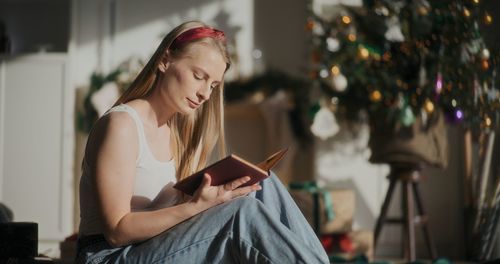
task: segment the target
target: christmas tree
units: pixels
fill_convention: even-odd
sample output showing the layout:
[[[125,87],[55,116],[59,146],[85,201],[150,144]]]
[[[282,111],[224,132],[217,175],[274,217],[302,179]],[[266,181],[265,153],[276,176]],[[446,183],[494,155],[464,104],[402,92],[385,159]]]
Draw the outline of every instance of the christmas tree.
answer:
[[[459,124],[476,135],[489,135],[483,147],[479,158],[482,168],[466,177],[465,207],[472,212],[466,218],[470,230],[466,230],[468,245],[468,258],[484,260],[491,254],[494,231],[500,218],[500,182],[499,178],[488,191],[489,161],[492,155],[494,131],[500,127],[500,92],[497,86],[497,71],[500,60],[499,51],[490,49],[485,43],[482,29],[491,25],[494,18],[481,7],[480,0],[363,0],[363,6],[341,6],[330,10],[328,18],[312,11],[306,26],[312,37],[312,64],[311,79],[322,92],[321,109],[316,115],[315,121],[321,116],[322,122],[312,132],[320,137],[331,136],[336,125],[325,109],[332,109],[354,117],[360,112],[367,112],[372,130],[410,128],[416,124],[422,131],[427,128],[426,123],[439,113],[443,112],[449,122]],[[384,138],[391,140],[389,135],[382,133],[374,142]],[[437,144],[432,143],[421,148],[426,150]],[[470,158],[463,163],[471,165]],[[376,151],[372,145],[372,153]]]
[[[496,70],[499,60],[498,51],[490,51],[483,40],[480,28],[492,23],[492,16],[486,12],[481,11],[479,0],[443,0],[437,1],[415,0],[364,0],[361,7],[340,6],[336,15],[329,19],[311,13],[306,27],[311,31],[313,48],[312,54],[313,66],[311,77],[321,89],[326,97],[330,98],[348,113],[355,113],[362,109],[366,110],[372,122],[395,125],[411,126],[419,116],[424,121],[437,111],[443,111],[451,122],[458,122],[469,128],[481,130],[497,127],[500,123],[500,92],[496,85]]]

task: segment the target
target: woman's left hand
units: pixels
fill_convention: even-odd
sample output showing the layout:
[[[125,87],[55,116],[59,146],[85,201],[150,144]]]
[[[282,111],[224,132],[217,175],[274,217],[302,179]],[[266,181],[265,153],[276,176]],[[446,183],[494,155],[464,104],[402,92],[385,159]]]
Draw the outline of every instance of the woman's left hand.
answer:
[[[261,190],[261,186],[257,184],[249,186],[239,187],[244,184],[250,180],[250,176],[245,176],[237,179],[225,184],[217,186],[211,186],[211,176],[205,172],[202,183],[193,196],[191,202],[193,202],[202,208],[207,209],[214,206],[231,200],[238,197],[244,196],[253,191]]]

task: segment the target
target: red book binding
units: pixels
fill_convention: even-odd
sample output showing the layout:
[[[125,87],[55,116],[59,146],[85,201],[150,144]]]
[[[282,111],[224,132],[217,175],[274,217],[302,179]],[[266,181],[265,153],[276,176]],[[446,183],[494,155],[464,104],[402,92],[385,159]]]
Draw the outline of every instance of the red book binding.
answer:
[[[211,185],[214,186],[222,185],[241,177],[247,176],[251,176],[251,180],[239,187],[242,187],[252,185],[266,179],[269,175],[270,169],[276,165],[284,156],[288,149],[288,147],[275,153],[262,162],[256,165],[236,155],[232,154],[203,169],[180,181],[175,184],[173,187],[187,194],[192,196],[202,182],[203,176],[207,172],[212,178]]]

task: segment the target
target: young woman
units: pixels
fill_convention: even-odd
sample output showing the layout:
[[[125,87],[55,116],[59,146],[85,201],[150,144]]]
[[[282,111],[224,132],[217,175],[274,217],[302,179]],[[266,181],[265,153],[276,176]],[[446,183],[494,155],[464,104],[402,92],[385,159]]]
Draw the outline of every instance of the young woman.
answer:
[[[223,117],[223,87],[224,75],[230,65],[223,32],[199,22],[187,22],[173,29],[164,39],[150,60],[132,84],[116,103],[95,125],[89,137],[85,153],[80,188],[81,220],[79,234],[77,262],[83,263],[328,263],[328,259],[317,238],[284,187],[274,174],[259,185],[238,187],[249,180],[246,176],[221,186],[211,186],[211,176],[206,174],[201,185],[193,196],[182,195],[171,187],[175,182],[206,166],[207,160],[213,149],[224,150]]]

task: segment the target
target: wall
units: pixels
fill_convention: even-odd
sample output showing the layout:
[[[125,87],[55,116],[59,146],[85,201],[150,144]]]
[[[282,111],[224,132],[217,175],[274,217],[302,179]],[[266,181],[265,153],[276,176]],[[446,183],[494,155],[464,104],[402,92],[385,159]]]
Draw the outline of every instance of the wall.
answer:
[[[75,87],[88,85],[89,79],[92,72],[97,71],[107,74],[118,65],[131,57],[135,57],[147,61],[166,33],[181,22],[189,20],[200,20],[225,31],[229,38],[236,40],[238,59],[236,67],[237,71],[231,74],[247,76],[253,71],[253,65],[251,55],[254,40],[253,21],[253,1],[249,0],[197,1],[170,1],[154,0],[143,2],[128,0],[119,1],[113,0],[91,1],[74,0],[75,9],[74,24],[74,35],[72,41],[74,48],[74,60],[77,64],[72,79]]]

